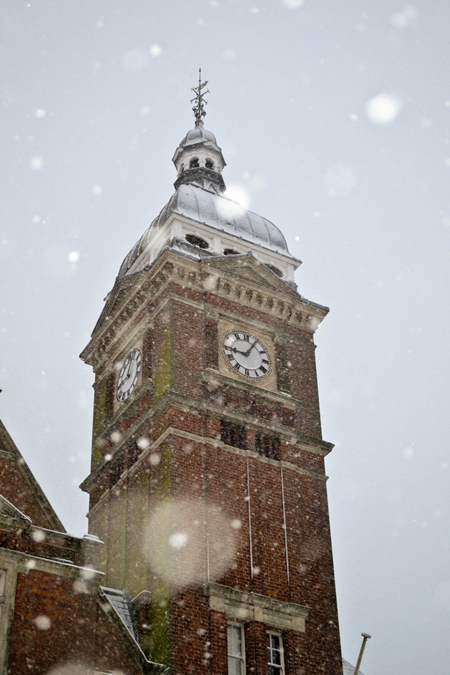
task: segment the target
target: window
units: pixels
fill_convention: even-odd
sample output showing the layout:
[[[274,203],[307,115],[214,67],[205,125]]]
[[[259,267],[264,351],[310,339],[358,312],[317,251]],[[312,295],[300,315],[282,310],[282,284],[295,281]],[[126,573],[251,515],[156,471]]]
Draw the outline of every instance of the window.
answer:
[[[233,249],[226,248],[223,252],[224,255],[239,255],[239,252],[238,252]]]
[[[194,158],[190,160],[190,165],[189,163],[190,168],[198,168],[199,166],[199,162],[198,158]]]
[[[205,164],[206,168],[211,169],[215,168],[214,167],[213,161],[210,159],[206,159]]]
[[[256,436],[256,451],[260,454],[266,457],[277,460],[281,460],[280,438],[267,437],[257,433]]]
[[[195,235],[191,234],[187,234],[185,238],[189,243],[193,245],[203,249],[207,249],[209,248],[209,244],[203,239]]]
[[[227,445],[234,447],[237,447],[242,449],[246,449],[246,431],[244,427],[238,425],[234,425],[225,421],[221,421],[221,441]]]
[[[276,266],[270,264],[266,264],[266,268],[267,267],[278,276],[282,278],[283,274]]]
[[[267,635],[267,653],[268,675],[284,675],[284,664],[282,638],[281,635],[276,633],[268,632]]]
[[[244,644],[243,628],[240,624],[229,623],[227,626],[228,660],[228,675],[244,675],[245,671]]]

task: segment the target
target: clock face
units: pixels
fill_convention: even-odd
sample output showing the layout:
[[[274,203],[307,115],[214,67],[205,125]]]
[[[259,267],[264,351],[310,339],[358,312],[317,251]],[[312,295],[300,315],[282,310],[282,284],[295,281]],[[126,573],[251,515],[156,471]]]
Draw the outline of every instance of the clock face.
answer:
[[[132,393],[137,383],[140,374],[142,362],[142,356],[139,349],[133,349],[126,358],[120,371],[116,389],[116,397],[119,402],[124,402]]]
[[[222,345],[223,352],[230,366],[237,372],[246,377],[254,380],[263,378],[270,372],[271,366],[270,358],[263,344],[255,337],[245,332],[236,330],[226,334],[223,340]]]

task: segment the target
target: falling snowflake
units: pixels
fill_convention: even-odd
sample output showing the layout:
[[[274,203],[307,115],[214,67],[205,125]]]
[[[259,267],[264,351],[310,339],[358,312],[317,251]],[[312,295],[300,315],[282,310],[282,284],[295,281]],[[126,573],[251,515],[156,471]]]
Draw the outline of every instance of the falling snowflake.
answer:
[[[44,165],[44,161],[41,157],[37,156],[35,156],[30,159],[29,165],[32,170],[37,171],[43,169]]]
[[[419,15],[417,8],[411,5],[409,5],[404,8],[402,12],[397,12],[391,15],[390,20],[391,24],[396,28],[405,28],[412,24],[418,17]]]
[[[295,9],[299,8],[304,4],[304,0],[283,0],[283,4],[289,9]]]
[[[381,93],[368,101],[366,105],[366,111],[368,116],[371,121],[377,124],[384,125],[391,124],[399,114],[401,107],[401,103],[398,97],[392,94]]]
[[[145,50],[141,49],[133,49],[128,52],[122,59],[122,67],[129,72],[134,73],[140,72],[146,68],[149,61],[148,56]]]
[[[39,529],[37,529],[32,532],[32,538],[35,542],[39,543],[43,542],[46,538],[46,536],[45,532]]]
[[[169,536],[169,542],[170,546],[176,549],[180,549],[185,546],[188,540],[188,534],[181,532],[176,532]]]
[[[38,629],[38,630],[42,630],[44,631],[49,630],[52,624],[52,623],[49,617],[45,615],[40,615],[35,618],[33,622]]]
[[[149,51],[150,51],[151,56],[156,57],[161,55],[162,54],[162,50],[160,46],[157,44],[155,44],[151,46]]]

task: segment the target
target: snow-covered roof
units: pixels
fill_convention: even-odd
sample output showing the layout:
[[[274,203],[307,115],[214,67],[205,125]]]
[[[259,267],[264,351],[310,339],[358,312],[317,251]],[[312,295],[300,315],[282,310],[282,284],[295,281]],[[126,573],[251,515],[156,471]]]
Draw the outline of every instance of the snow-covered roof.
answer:
[[[101,587],[102,590],[109,602],[112,606],[135,641],[139,644],[139,641],[130,597],[126,593],[116,589]]]
[[[186,146],[207,141],[211,141],[215,144],[217,144],[215,135],[211,132],[205,129],[201,123],[200,125],[189,131],[180,143],[180,147],[186,147]]]
[[[292,257],[289,252],[286,241],[281,231],[269,220],[244,208],[236,202],[222,195],[193,184],[182,184],[177,190],[125,258],[119,271],[119,277],[124,276],[128,270],[139,256],[146,248],[150,239],[166,222],[172,214],[177,214],[227,233],[232,234],[276,252]]]

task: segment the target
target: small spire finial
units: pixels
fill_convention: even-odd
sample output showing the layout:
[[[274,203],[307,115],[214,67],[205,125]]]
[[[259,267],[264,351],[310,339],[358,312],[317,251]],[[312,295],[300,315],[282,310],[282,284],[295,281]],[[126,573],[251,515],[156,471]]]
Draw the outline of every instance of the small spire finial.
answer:
[[[206,115],[206,111],[204,109],[204,105],[208,104],[204,97],[206,94],[210,93],[209,90],[203,91],[209,81],[201,82],[201,68],[199,68],[199,80],[198,87],[193,87],[191,90],[195,93],[195,97],[191,101],[191,103],[196,102],[192,109],[196,120],[195,125],[198,126],[203,123],[202,118]]]

